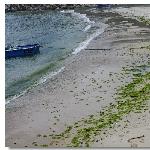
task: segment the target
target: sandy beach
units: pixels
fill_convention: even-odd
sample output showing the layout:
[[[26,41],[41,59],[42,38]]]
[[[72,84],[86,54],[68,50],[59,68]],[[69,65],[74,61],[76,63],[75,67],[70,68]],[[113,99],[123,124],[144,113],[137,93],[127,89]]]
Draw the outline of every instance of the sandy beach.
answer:
[[[150,27],[130,16],[124,17],[115,10],[115,11],[100,12],[96,14],[89,14],[92,15],[101,16],[105,15],[106,23],[108,26],[103,33],[90,42],[88,46],[77,54],[71,56],[65,60],[64,64],[65,68],[58,74],[49,79],[44,83],[37,86],[21,96],[12,101],[6,105],[6,147],[15,148],[23,148],[28,147],[32,148],[51,147],[102,147],[150,147],[149,138],[150,140],[150,103],[149,101],[145,104],[147,109],[142,109],[140,113],[136,113],[132,110],[128,113],[123,114],[120,119],[110,123],[111,127],[106,125],[99,130],[98,130],[96,125],[91,121],[88,125],[89,117],[94,118],[93,120],[97,121],[101,116],[108,117],[107,113],[104,112],[113,104],[116,109],[116,101],[118,101],[118,90],[133,81],[133,73],[125,73],[125,69],[142,65],[147,65],[150,59],[150,52],[147,46],[149,45],[150,37]],[[82,129],[88,128],[88,126],[95,127],[91,132],[90,138],[85,141],[83,139],[78,132]],[[59,139],[54,136],[59,134]],[[72,141],[76,139],[77,142]],[[77,140],[79,138],[80,144]]]

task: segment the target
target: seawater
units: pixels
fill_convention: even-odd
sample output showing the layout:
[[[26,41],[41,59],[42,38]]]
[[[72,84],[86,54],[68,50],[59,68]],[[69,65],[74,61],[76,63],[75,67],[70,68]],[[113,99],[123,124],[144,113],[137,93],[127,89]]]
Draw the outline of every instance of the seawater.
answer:
[[[9,59],[5,61],[6,75],[6,86],[5,90],[6,96],[6,103],[18,95],[35,86],[46,81],[46,79],[58,73],[64,69],[63,64],[64,59],[65,59],[72,54],[77,54],[81,50],[85,48],[90,41],[104,31],[104,26],[101,24],[98,25],[87,17],[86,14],[82,14],[78,13],[73,10],[67,11],[52,11],[30,12],[28,11],[12,13],[6,13],[5,20],[5,26],[6,30],[5,35],[5,46],[11,46],[33,44],[37,43],[41,45],[40,54],[32,57],[21,58],[17,58]]]

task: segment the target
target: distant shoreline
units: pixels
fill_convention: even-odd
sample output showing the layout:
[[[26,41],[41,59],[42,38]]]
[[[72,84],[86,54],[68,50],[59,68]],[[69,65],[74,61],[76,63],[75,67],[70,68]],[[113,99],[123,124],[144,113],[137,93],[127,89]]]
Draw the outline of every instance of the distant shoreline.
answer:
[[[47,10],[52,10],[67,9],[72,9],[82,7],[91,7],[95,5],[89,4],[90,5],[86,4],[61,4],[63,5],[59,4],[6,4],[5,7],[5,12],[9,12],[24,11],[32,11]]]
[[[6,14],[8,12],[25,11],[35,11],[50,10],[59,10],[72,9],[86,7],[96,7],[97,4],[5,4],[5,10]],[[129,4],[131,5],[125,4],[119,4],[120,5],[118,6],[131,7],[137,6],[137,4]],[[138,4],[139,7],[140,6],[148,7],[150,6],[149,4],[143,5],[145,4]],[[117,5],[119,5],[117,4],[113,4],[113,7]]]

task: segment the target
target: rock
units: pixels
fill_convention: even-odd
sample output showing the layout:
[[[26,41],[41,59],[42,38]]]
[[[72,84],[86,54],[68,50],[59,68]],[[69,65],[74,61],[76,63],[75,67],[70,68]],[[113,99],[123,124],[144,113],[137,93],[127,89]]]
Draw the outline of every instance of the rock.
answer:
[[[32,11],[44,10],[48,10],[63,9],[72,9],[80,7],[90,7],[94,5],[79,4],[61,4],[63,5],[55,4],[6,4],[5,7],[5,12],[9,12],[20,11],[27,11],[25,10]]]

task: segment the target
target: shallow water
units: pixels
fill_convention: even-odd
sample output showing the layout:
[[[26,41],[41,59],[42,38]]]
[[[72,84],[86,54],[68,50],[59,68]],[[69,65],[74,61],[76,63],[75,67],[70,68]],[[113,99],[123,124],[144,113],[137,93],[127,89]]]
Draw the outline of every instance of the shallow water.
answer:
[[[45,75],[53,72],[62,67],[63,61],[66,58],[74,51],[76,51],[74,54],[79,51],[87,45],[93,38],[105,30],[101,26],[95,28],[96,25],[94,21],[92,21],[84,14],[77,13],[72,10],[70,11],[53,11],[31,12],[26,12],[6,13],[6,46],[13,46],[18,45],[33,44],[37,43],[41,45],[40,54],[32,57],[18,58],[6,60],[6,99],[10,98],[10,97],[20,93],[31,86],[39,81],[43,76],[45,79]],[[98,32],[97,34],[96,29]]]

